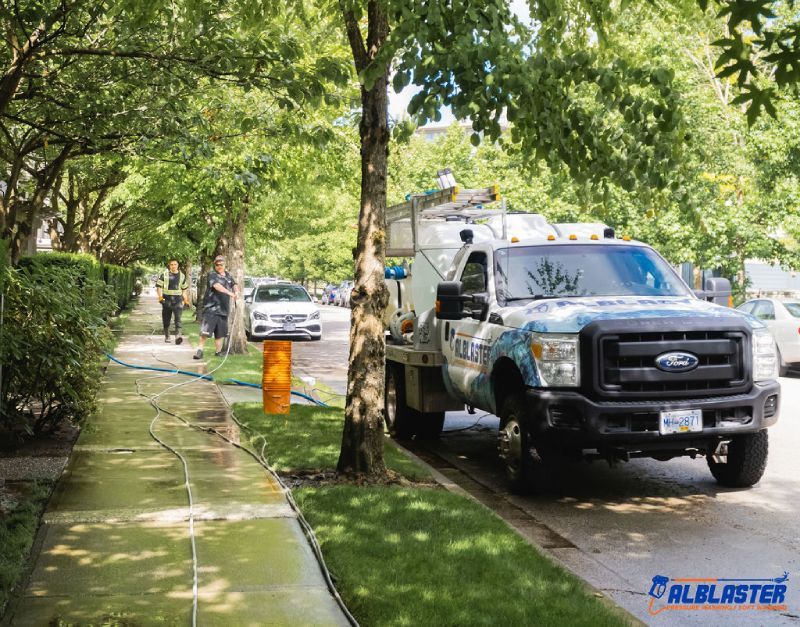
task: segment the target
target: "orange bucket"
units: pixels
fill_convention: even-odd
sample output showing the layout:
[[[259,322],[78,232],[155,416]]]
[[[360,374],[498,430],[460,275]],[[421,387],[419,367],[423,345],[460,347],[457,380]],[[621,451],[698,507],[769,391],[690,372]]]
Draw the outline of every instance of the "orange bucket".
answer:
[[[264,340],[263,345],[263,363],[262,376],[263,408],[265,414],[288,414],[290,410],[291,380],[291,363],[292,341],[274,341]]]

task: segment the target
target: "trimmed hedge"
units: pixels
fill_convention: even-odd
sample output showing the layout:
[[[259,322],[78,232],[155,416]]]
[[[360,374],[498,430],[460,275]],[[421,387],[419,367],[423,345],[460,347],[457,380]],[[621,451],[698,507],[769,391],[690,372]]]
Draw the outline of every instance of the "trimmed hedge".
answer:
[[[85,254],[52,252],[54,253],[44,253],[22,258],[19,263],[19,268],[33,267],[42,268],[67,268],[76,270],[81,276],[94,280],[102,281],[112,289],[119,309],[124,309],[130,301],[134,292],[135,282],[135,270],[128,268],[111,264],[103,264],[90,255]]]
[[[63,420],[80,420],[93,410],[95,396],[102,372],[103,353],[112,341],[107,319],[130,301],[134,288],[134,270],[99,262],[87,255],[52,253],[23,258],[16,268],[0,265],[0,279],[5,297],[4,323],[0,329],[0,361],[3,367],[3,377],[0,383],[0,427],[19,436],[52,432]]]

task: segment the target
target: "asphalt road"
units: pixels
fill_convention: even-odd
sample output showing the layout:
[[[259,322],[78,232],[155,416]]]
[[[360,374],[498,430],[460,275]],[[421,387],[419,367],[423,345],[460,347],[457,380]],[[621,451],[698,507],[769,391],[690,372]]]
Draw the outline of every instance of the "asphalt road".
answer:
[[[445,425],[446,432],[434,448],[435,452],[552,530],[563,541],[544,550],[648,624],[657,625],[800,625],[800,482],[800,375],[782,378],[781,420],[770,431],[770,456],[766,473],[758,486],[741,490],[722,488],[713,480],[704,459],[677,458],[666,462],[638,459],[609,468],[605,462],[567,465],[559,488],[551,494],[528,497],[509,495],[496,453],[497,417],[485,414],[449,413]],[[652,616],[648,611],[650,586],[656,574],[674,578],[737,578],[760,579],[780,577],[788,571],[787,610],[691,611],[667,610]],[[295,342],[295,364],[301,371],[343,392],[346,386],[349,310],[322,306],[324,330],[322,342]]]

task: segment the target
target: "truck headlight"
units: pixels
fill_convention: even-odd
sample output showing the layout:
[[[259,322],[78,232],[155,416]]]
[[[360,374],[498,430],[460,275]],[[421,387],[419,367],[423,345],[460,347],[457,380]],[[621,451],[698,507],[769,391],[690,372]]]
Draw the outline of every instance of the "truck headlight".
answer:
[[[268,320],[269,318],[270,317],[266,314],[258,312],[254,312],[253,314],[253,318],[257,320]]]
[[[320,314],[319,310],[314,310],[309,316],[309,320],[317,320],[320,318]]]
[[[753,331],[752,338],[753,362],[753,377],[754,381],[758,381],[778,378],[778,368],[776,348],[774,340],[768,329],[758,329]]]
[[[578,340],[577,335],[557,334],[543,334],[533,333],[531,343],[531,349],[536,361],[542,381],[541,385],[548,387],[576,387],[580,385],[580,378]]]

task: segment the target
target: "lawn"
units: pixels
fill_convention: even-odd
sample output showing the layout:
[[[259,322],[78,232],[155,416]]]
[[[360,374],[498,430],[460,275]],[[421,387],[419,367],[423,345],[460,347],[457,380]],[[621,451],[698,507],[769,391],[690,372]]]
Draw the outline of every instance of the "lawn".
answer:
[[[592,595],[581,581],[547,559],[488,510],[467,498],[439,489],[407,487],[362,487],[344,485],[327,487],[294,489],[295,498],[316,534],[343,600],[362,626],[405,625],[585,625],[594,627],[625,624],[625,617]]]

